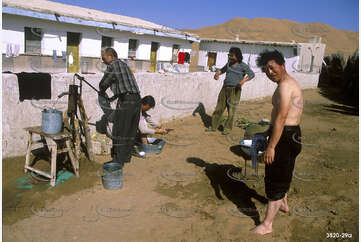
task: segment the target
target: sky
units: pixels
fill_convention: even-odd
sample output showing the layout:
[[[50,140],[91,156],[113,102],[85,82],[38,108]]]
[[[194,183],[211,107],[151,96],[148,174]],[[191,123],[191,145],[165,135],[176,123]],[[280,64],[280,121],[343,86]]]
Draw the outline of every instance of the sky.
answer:
[[[249,19],[261,17],[266,18],[287,19],[303,23],[318,22],[330,25],[335,28],[345,30],[358,31],[359,25],[359,0],[305,0],[301,1],[295,0],[253,0],[249,1],[245,0],[226,1],[204,0],[197,1],[185,0],[159,0],[155,1],[143,0],[132,1],[106,0],[50,0],[57,2],[104,11],[127,16],[139,18],[169,27],[177,29],[189,29],[221,24],[235,17],[244,17]]]

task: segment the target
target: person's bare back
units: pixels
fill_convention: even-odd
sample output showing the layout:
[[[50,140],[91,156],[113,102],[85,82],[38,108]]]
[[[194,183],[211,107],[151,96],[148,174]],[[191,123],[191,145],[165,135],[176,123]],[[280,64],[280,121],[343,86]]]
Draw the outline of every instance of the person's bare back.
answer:
[[[291,126],[299,125],[303,109],[303,98],[302,91],[295,79],[288,75],[287,74],[287,78],[281,81],[275,91],[272,97],[272,101],[273,107],[271,115],[271,124],[274,125],[280,106],[283,96],[283,101],[288,103],[288,111],[286,119],[284,125]]]

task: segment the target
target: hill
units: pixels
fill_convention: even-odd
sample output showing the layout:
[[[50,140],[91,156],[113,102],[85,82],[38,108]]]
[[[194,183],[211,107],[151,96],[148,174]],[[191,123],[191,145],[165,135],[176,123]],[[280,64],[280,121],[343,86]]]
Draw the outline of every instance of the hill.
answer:
[[[209,26],[197,29],[182,29],[184,31],[196,34],[203,38],[236,39],[237,35],[239,39],[250,40],[278,41],[287,42],[292,42],[293,40],[297,42],[308,42],[309,38],[316,35],[322,37],[321,43],[326,44],[326,51],[325,55],[329,55],[333,53],[340,52],[347,56],[351,55],[358,47],[359,33],[357,32],[336,29],[329,25],[316,22],[304,24],[297,22],[288,20],[269,18],[258,18],[250,19],[237,17],[226,22],[215,26]]]

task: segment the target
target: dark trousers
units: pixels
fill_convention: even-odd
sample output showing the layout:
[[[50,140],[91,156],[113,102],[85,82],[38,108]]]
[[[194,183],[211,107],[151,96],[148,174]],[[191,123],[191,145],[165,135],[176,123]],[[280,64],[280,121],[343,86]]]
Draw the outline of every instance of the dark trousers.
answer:
[[[140,118],[140,94],[126,94],[119,97],[114,115],[114,121],[112,133],[112,140],[113,144],[112,151],[112,155],[113,161],[118,162],[124,165],[124,163],[130,162],[132,149],[134,145]]]
[[[296,158],[301,151],[302,147],[300,140],[301,140],[301,130],[299,126],[284,126],[283,132],[278,143],[275,148],[275,153],[274,162],[270,164],[265,164],[265,190],[267,197],[270,201],[276,201],[282,199],[289,190],[292,179],[295,162]],[[270,137],[272,137],[272,133]]]

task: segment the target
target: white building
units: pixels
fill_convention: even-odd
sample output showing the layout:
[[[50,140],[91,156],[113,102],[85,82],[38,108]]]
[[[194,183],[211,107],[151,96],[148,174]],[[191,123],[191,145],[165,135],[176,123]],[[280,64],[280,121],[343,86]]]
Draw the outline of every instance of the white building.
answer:
[[[102,48],[113,47],[117,52],[120,59],[134,59],[131,66],[139,71],[155,71],[157,62],[176,62],[178,52],[191,52],[193,42],[199,42],[198,36],[176,30],[137,18],[128,17],[80,7],[42,0],[3,0],[2,12],[3,16],[2,39],[3,71],[10,71],[14,72],[25,71],[64,72],[99,72],[102,67],[100,57]]]
[[[256,66],[256,59],[259,53],[266,49],[270,50],[275,49],[279,51],[284,55],[286,62],[286,68],[288,72],[310,72],[317,73],[321,70],[325,49],[325,44],[320,43],[320,39],[311,43],[280,42],[262,41],[236,40],[214,39],[201,39],[199,50],[199,54],[198,65],[203,67],[207,70],[214,66],[217,68],[221,68],[228,62],[228,52],[231,47],[239,47],[243,54],[243,62],[248,64],[254,72],[258,72],[262,71]]]

